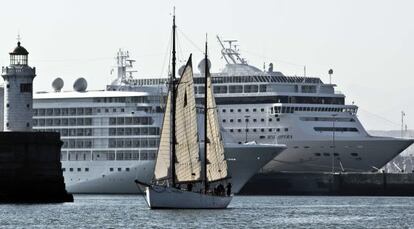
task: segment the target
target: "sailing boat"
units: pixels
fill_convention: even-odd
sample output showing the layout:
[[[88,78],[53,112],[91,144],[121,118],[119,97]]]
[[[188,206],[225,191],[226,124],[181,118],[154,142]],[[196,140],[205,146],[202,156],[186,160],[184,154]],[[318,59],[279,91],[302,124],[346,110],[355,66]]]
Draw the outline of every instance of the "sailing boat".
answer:
[[[196,104],[194,92],[192,61],[191,54],[185,66],[181,77],[177,80],[175,76],[176,53],[175,48],[175,14],[173,20],[172,73],[160,139],[160,143],[155,166],[153,181],[149,184],[136,180],[138,187],[145,190],[146,200],[149,207],[153,209],[162,208],[172,208],[215,209],[226,208],[232,199],[231,185],[224,153],[224,146],[220,131],[211,81],[208,70],[207,47],[206,41],[205,64],[204,134],[204,149],[202,153],[201,150],[198,133]]]

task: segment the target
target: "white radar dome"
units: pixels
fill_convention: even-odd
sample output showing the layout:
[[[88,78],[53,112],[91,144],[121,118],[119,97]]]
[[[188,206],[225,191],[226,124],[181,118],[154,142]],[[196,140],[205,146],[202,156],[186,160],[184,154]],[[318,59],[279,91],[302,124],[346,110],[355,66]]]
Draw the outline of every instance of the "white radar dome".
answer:
[[[185,68],[185,65],[182,65],[178,70],[179,77],[180,75],[181,77],[183,73]]]
[[[199,73],[204,73],[205,71],[205,60],[204,58],[199,62],[198,66],[198,70],[201,72]],[[207,59],[208,67],[209,71],[211,68],[211,63],[209,59]]]

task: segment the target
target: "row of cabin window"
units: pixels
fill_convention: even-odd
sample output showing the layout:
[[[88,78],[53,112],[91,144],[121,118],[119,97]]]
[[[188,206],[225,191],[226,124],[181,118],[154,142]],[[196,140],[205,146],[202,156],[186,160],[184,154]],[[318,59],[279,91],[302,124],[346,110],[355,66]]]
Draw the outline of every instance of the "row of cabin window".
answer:
[[[108,147],[111,148],[129,148],[148,147],[153,148],[158,147],[159,141],[159,139],[151,138],[152,139],[144,138],[137,138],[133,139],[109,139],[108,143]],[[62,148],[75,148],[79,149],[86,148],[93,148],[93,140],[91,139],[63,139],[63,143]]]
[[[96,161],[117,160],[155,160],[156,156],[156,150],[141,150],[140,152],[136,151],[117,151],[117,154],[113,151],[91,151],[93,152],[85,151],[68,151],[70,152],[65,151],[61,153],[61,160],[64,161],[68,160],[69,161],[88,161],[92,160]]]
[[[34,118],[34,126],[79,126],[88,125],[86,126],[92,125],[92,118],[56,118],[50,119]],[[154,122],[152,118],[150,117],[112,117],[110,118],[109,119],[109,125],[152,125]]]
[[[231,113],[235,112],[236,109],[229,109],[230,114]],[[244,111],[246,112],[250,112],[250,109],[249,108],[245,108]],[[253,107],[252,112],[256,112],[258,111],[255,107],[254,109]],[[265,110],[266,109],[262,108],[261,107],[260,112],[265,112]],[[227,110],[225,109],[220,110],[223,112],[221,113],[226,113]],[[242,109],[238,108],[240,109],[237,109],[237,112],[242,112]]]
[[[281,129],[280,128],[276,128],[274,129],[270,128],[269,127],[268,132],[273,132],[273,131],[277,132],[281,132]],[[249,129],[244,129],[243,133],[244,132],[249,132],[249,130],[252,130],[252,132],[258,132],[258,129],[255,128],[251,129],[247,128]],[[233,133],[233,132],[237,131],[238,132],[242,132],[242,129],[229,129],[229,131]],[[262,128],[261,127],[260,132],[265,132],[265,130],[266,129]],[[290,130],[288,128],[284,128],[284,131],[287,132]]]
[[[314,153],[314,155],[319,157],[323,155],[324,156],[328,157],[332,155],[333,154],[329,153],[325,152],[326,153]],[[357,153],[351,153],[349,154],[353,157],[357,157],[360,155]],[[340,156],[340,154],[338,153],[334,153],[334,156]]]
[[[157,107],[136,107],[136,109],[135,110],[139,112],[154,113],[163,113],[163,109],[159,106],[155,106]],[[96,113],[108,113],[112,111],[114,113],[121,112],[125,112],[125,109],[123,108],[96,108]],[[133,111],[130,113],[134,114],[135,112]],[[160,102],[158,101],[157,101],[158,103]]]
[[[148,97],[139,97],[136,96],[132,97],[108,97],[98,98],[94,98],[93,102],[100,103],[148,103],[149,101]]]
[[[160,134],[160,130],[159,127],[144,127],[142,128],[109,128],[109,136],[123,136],[128,135],[126,136],[133,135],[158,135]]]
[[[93,144],[93,141],[90,139],[83,140],[77,139],[71,139],[69,140],[65,139],[67,140],[62,140],[63,142],[62,148],[92,148]]]
[[[296,111],[301,111],[320,112],[345,112],[354,114],[358,111],[357,110],[356,108],[343,108],[323,107],[284,107],[286,106],[280,107],[279,106],[277,107],[271,108],[271,113],[293,113]]]
[[[216,76],[212,77],[212,84],[237,83],[261,83],[259,82],[267,83],[271,82],[290,83],[297,83],[304,84],[302,83],[317,84],[322,84],[321,80],[318,78],[292,76],[289,77],[277,75],[255,75],[251,76],[222,76],[220,77]],[[165,85],[168,81],[168,79],[162,78],[154,79],[133,79],[128,81],[134,85]],[[194,84],[204,84],[204,77],[194,77]],[[261,84],[260,86],[261,90],[263,87],[269,84],[267,84]]]
[[[159,143],[159,139],[157,138],[135,138],[133,139],[109,139],[108,147],[111,148],[141,148],[148,147],[153,148],[158,147]]]
[[[74,172],[75,171],[74,168],[68,168],[69,173],[70,172]],[[77,172],[82,172],[82,168],[77,168]],[[84,168],[84,172],[89,172],[89,168]],[[128,172],[130,171],[130,168],[125,168],[125,171]],[[112,172],[114,171],[114,168],[111,168],[109,169],[111,173]],[[117,171],[120,172],[122,171],[122,168],[118,168]],[[66,168],[62,168],[62,171],[65,172],[66,172]]]
[[[216,94],[237,93],[251,93],[266,92],[267,90],[267,85],[219,85],[217,86],[213,86],[213,92]],[[204,86],[196,86],[195,89],[195,94],[204,94]]]
[[[234,122],[234,119],[229,119],[229,122],[232,123]],[[237,119],[237,122],[240,123],[242,122],[242,119]],[[265,119],[263,118],[259,120],[262,122],[265,122]],[[247,123],[249,122],[249,119],[245,119],[244,122]],[[271,122],[274,120],[271,118],[269,118],[268,121]],[[280,118],[278,118],[274,119],[278,122],[280,121]],[[222,122],[225,123],[228,121],[225,119],[223,119]],[[252,119],[253,122],[257,122],[257,119]]]
[[[240,76],[231,76],[228,75],[224,76],[212,76],[212,84],[233,83],[245,83],[249,82],[254,83],[264,82],[268,83],[270,82],[293,83],[297,83],[304,84],[302,83],[313,84],[320,84],[323,82],[319,78],[305,77],[292,76],[276,75],[254,75],[246,76],[248,75]],[[204,84],[204,77],[195,77],[194,80],[195,84]]]
[[[65,116],[86,115],[93,115],[95,110],[95,113],[110,113],[110,112],[114,113],[125,112],[125,108],[49,108],[45,109],[43,108],[33,109],[33,115],[36,116]],[[138,107],[137,106],[136,111],[153,112],[161,112],[162,110],[160,106],[153,108],[156,110],[152,110],[154,109],[150,107]]]
[[[300,117],[300,120],[303,121],[321,121],[334,122],[332,121],[339,122],[355,122],[355,119],[353,118],[346,118],[328,117]]]
[[[109,125],[152,125],[154,122],[153,118],[151,117],[110,117],[109,120]]]
[[[132,79],[128,80],[129,83],[136,86],[139,85],[143,86],[144,85],[165,85],[168,81],[168,79],[164,78],[157,78],[153,79]]]
[[[356,128],[350,127],[334,127],[336,128],[330,127],[314,127],[314,130],[318,132],[358,132],[360,131]]]
[[[40,132],[56,132],[60,133],[61,136],[92,136],[92,129],[90,128],[69,129],[55,129],[57,128],[49,129],[36,129],[35,127],[35,131]]]
[[[92,115],[93,108],[46,108],[48,109],[39,108],[37,109],[34,109],[33,112],[34,116],[65,116],[84,115]]]
[[[88,126],[92,125],[92,118],[62,118],[44,119],[34,118],[33,121],[33,126],[80,126]]]

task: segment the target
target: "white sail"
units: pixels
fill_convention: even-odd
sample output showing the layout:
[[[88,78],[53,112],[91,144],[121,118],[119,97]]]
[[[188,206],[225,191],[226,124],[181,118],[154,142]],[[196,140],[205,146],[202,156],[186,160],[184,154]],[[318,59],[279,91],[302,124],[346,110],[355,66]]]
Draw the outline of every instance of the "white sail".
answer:
[[[196,104],[194,92],[194,87],[191,55],[180,79],[177,86],[176,101],[176,115],[175,119],[176,137],[176,153],[175,151],[176,159],[175,170],[177,182],[184,182],[200,180],[201,178],[201,172],[200,149],[198,139]]]
[[[210,76],[208,72],[207,81],[207,143],[207,161],[208,159],[207,168],[207,177],[208,181],[214,181],[222,179],[228,177],[228,170],[227,163],[225,159],[224,150],[224,146],[220,131],[220,127],[218,121],[217,110]]]
[[[165,108],[165,112],[161,132],[159,147],[155,166],[154,177],[157,180],[167,179],[171,177],[171,169],[170,171],[171,163],[171,90],[168,94]]]

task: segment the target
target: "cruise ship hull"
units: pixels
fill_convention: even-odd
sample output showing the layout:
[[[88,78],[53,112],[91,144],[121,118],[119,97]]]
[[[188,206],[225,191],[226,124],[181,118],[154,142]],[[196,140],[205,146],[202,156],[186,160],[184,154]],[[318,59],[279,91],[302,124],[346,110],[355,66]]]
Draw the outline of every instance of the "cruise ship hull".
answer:
[[[365,138],[349,140],[345,138],[335,139],[335,150],[333,147],[333,140],[293,141],[288,143],[290,147],[275,158],[264,167],[263,172],[288,171],[315,172],[328,171],[332,171],[332,160],[333,162],[335,171],[349,171],[356,172],[375,171],[381,168],[387,163],[403,151],[414,142],[412,139],[402,139],[382,137],[367,137]]]
[[[133,180],[137,179],[144,182],[150,182],[153,175],[155,161],[84,161],[63,161],[62,166],[67,169],[64,173],[66,188],[69,193],[96,194],[134,194],[140,192]],[[233,188],[233,192],[237,193],[249,179],[265,165],[284,150],[286,147],[283,145],[252,145],[226,144],[226,157],[228,162],[229,172],[232,177]],[[74,168],[73,172],[67,171],[69,168]],[[84,173],[86,167],[90,170]],[[78,167],[81,171],[77,172]],[[109,170],[113,167],[113,171]],[[129,167],[129,171],[125,170]]]

